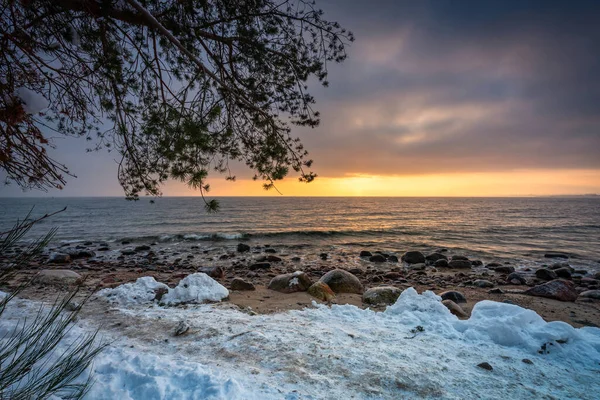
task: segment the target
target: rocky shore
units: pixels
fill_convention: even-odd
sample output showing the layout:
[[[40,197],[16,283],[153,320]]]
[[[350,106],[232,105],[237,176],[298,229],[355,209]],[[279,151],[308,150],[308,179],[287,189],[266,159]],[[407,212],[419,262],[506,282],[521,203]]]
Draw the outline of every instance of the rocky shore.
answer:
[[[150,276],[172,287],[185,277],[196,272],[204,272],[230,290],[229,302],[250,313],[268,313],[311,306],[312,301],[343,304],[347,303],[378,310],[394,303],[404,288],[413,287],[418,291],[431,290],[442,297],[446,306],[459,318],[467,318],[475,303],[485,299],[515,304],[532,309],[548,321],[561,320],[575,326],[600,326],[600,273],[571,267],[568,254],[550,252],[544,255],[544,261],[539,268],[523,268],[515,263],[472,259],[468,253],[458,253],[444,249],[434,249],[428,252],[415,251],[393,252],[336,248],[310,250],[282,245],[239,243],[234,246],[206,246],[184,242],[170,248],[154,243],[147,244],[85,242],[52,247],[26,270],[18,271],[9,282],[9,287],[34,278],[34,283],[24,295],[32,298],[49,299],[56,297],[56,287],[66,287],[83,280],[84,294],[134,281],[141,276]]]

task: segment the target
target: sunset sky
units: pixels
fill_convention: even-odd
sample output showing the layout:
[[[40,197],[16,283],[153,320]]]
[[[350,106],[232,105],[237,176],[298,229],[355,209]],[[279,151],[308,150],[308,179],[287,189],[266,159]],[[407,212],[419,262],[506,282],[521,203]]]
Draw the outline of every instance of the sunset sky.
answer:
[[[283,195],[298,196],[501,196],[600,193],[600,1],[411,1],[317,0],[328,19],[336,20],[354,32],[357,40],[350,48],[348,61],[330,68],[330,88],[313,87],[323,122],[317,129],[294,129],[315,161],[313,169],[320,177],[309,185],[297,183],[295,175],[278,186]],[[68,165],[79,179],[70,179],[63,192],[30,192],[25,195],[77,196],[82,195],[123,195],[117,180],[115,156],[104,152],[85,154],[85,140],[57,138],[55,157]],[[260,182],[251,181],[252,172],[241,166],[235,170],[238,182],[226,182],[222,176],[212,175],[210,180],[213,196],[248,195],[279,195],[263,191]],[[164,187],[164,195],[194,195],[184,185],[171,182]],[[0,188],[1,195],[23,195],[15,185]]]

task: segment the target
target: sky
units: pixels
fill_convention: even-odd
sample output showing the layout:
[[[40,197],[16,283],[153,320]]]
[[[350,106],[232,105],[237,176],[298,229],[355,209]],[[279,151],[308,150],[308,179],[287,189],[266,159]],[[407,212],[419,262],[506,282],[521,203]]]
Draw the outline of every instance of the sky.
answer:
[[[356,41],[350,46],[347,62],[330,66],[330,88],[313,87],[313,92],[323,119],[319,127],[294,129],[293,134],[300,137],[314,160],[313,170],[320,176],[314,183],[300,184],[295,175],[278,185],[279,191],[286,196],[508,196],[600,193],[600,1],[484,1],[316,0],[328,19],[337,21],[355,33]],[[79,178],[70,180],[63,191],[25,193],[45,196],[122,195],[113,155],[105,153],[86,153],[87,142],[76,139],[56,138],[56,158],[68,165]],[[209,178],[214,196],[248,195],[280,195],[262,190],[261,183],[252,181],[252,170],[236,169],[237,182],[228,182],[216,174]],[[170,182],[164,188],[164,195],[197,195],[180,183]],[[0,187],[0,196],[24,195],[18,187]]]

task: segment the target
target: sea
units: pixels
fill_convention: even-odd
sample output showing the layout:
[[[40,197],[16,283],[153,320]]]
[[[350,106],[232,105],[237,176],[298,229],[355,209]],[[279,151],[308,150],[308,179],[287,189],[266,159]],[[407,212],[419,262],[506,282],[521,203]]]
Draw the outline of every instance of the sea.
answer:
[[[232,250],[240,241],[252,245],[267,245],[287,247],[297,252],[378,250],[400,255],[407,250],[433,251],[437,249],[447,249],[453,254],[462,254],[485,261],[508,261],[523,266],[535,266],[552,261],[544,256],[549,252],[559,252],[568,255],[571,266],[600,271],[600,196],[578,197],[463,198],[349,197],[219,197],[220,211],[212,214],[205,213],[203,199],[196,197],[176,197],[146,198],[133,202],[120,198],[0,198],[0,232],[10,229],[18,219],[34,218],[66,208],[61,212],[36,224],[22,240],[29,241],[41,236],[53,227],[57,228],[54,243],[102,242],[111,243],[152,243],[165,246],[194,243],[199,246]]]

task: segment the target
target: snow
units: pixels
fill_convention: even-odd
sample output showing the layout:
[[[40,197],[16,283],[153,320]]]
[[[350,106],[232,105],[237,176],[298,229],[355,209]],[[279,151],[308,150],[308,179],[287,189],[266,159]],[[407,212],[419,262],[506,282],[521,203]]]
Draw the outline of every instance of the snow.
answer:
[[[131,303],[123,304],[111,311],[112,322],[123,321],[102,331],[111,344],[94,362],[94,385],[88,395],[90,399],[176,399],[187,398],[240,399],[311,399],[334,398],[377,399],[412,398],[529,398],[594,399],[600,391],[600,328],[576,329],[564,323],[543,321],[535,312],[508,304],[485,301],[477,303],[469,320],[459,320],[442,305],[438,296],[430,292],[419,294],[413,289],[408,289],[383,313],[348,305],[325,306],[314,303],[312,308],[268,315],[248,315],[227,303],[192,305],[183,308]],[[95,311],[80,316],[76,331],[88,331],[101,324]],[[174,338],[173,330],[182,319],[190,325],[189,333]],[[476,366],[486,361],[495,368],[489,372]],[[549,343],[547,355],[537,352],[544,343]],[[185,282],[192,284],[205,278],[193,276]],[[17,307],[14,315],[25,315],[23,309]],[[522,362],[523,358],[531,359],[533,365]],[[30,309],[35,310],[35,303],[28,302]],[[414,333],[417,326],[423,327],[423,331]]]
[[[136,282],[124,284],[112,289],[108,288],[98,292],[97,295],[106,297],[109,301],[123,305],[132,304],[139,304],[150,303],[154,301],[158,289],[170,290],[168,286],[162,283],[158,282],[151,276],[137,278]]]
[[[134,282],[121,285],[113,289],[104,289],[98,292],[97,296],[103,297],[107,298],[110,302],[122,305],[141,304],[147,304],[155,302],[155,298],[158,290],[161,289],[168,291],[161,297],[160,304],[173,305],[188,303],[201,303],[209,301],[215,302],[223,299],[229,296],[228,290],[206,274],[202,273],[196,273],[187,276],[181,280],[176,288],[169,288],[166,284],[158,282],[152,277],[148,276],[139,278]]]
[[[229,296],[228,290],[206,274],[202,273],[195,273],[184,277],[174,289],[170,289],[168,293],[164,295],[161,301],[168,305],[173,305],[185,303],[202,303],[208,301],[220,301]]]

